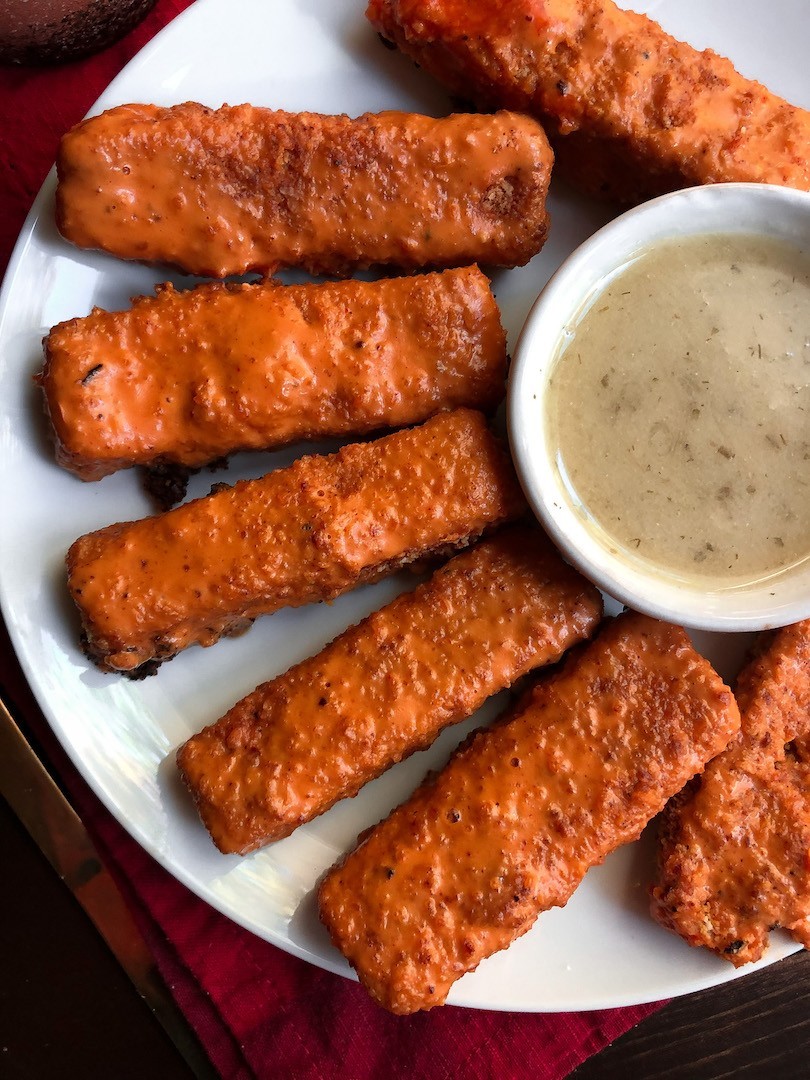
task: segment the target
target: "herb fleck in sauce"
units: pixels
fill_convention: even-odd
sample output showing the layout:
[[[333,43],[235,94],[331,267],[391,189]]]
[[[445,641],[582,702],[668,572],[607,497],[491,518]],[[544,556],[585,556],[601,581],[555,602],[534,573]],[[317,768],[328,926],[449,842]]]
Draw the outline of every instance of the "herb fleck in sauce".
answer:
[[[761,237],[713,235],[670,241],[647,251],[594,296],[566,337],[549,379],[547,435],[572,500],[598,529],[635,559],[649,560],[678,575],[741,581],[771,573],[810,556],[810,257],[790,245]]]

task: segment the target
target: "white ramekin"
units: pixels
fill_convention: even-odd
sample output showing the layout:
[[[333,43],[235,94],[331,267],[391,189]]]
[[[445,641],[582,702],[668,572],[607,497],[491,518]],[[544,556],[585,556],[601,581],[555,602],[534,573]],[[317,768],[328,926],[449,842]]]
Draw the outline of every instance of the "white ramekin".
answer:
[[[810,193],[770,185],[725,184],[682,190],[651,201],[625,213],[594,234],[569,257],[545,287],[530,311],[515,349],[510,375],[507,407],[510,444],[519,477],[531,507],[562,553],[602,590],[636,610],[691,627],[724,631],[747,631],[786,625],[810,616],[810,559],[791,569],[741,586],[714,586],[682,581],[662,570],[649,569],[612,551],[576,512],[563,487],[547,444],[544,401],[549,374],[564,330],[576,316],[586,298],[628,260],[659,241],[700,234],[757,234],[782,239],[810,253]]]

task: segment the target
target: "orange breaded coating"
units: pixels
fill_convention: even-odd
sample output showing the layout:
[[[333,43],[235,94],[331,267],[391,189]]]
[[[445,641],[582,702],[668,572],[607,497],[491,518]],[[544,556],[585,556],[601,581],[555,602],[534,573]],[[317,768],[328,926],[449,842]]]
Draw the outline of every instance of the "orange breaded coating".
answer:
[[[740,674],[736,694],[742,716],[742,731],[725,752],[709,765],[703,776],[668,807],[662,819],[657,882],[653,890],[652,912],[658,921],[693,945],[702,945],[738,966],[760,959],[767,947],[770,928],[784,926],[805,948],[810,948],[810,620],[780,630]]]
[[[426,555],[465,545],[485,530],[526,511],[507,452],[477,412],[461,409],[439,415],[420,426],[369,443],[348,445],[332,455],[306,457],[261,479],[242,482],[157,516],[110,526],[77,539],[67,554],[69,589],[81,613],[86,654],[103,670],[132,672],[148,662],[166,660],[191,644],[211,645],[224,634],[241,631],[256,617],[279,609],[333,598],[363,582],[374,580]]]
[[[453,91],[483,108],[501,107],[527,111],[542,121],[552,141],[560,170],[585,192],[624,202],[637,202],[669,190],[697,184],[736,181],[764,182],[810,190],[810,113],[785,102],[758,83],[743,78],[726,59],[709,50],[701,52],[671,37],[646,16],[618,8],[611,0],[370,0],[367,15],[376,28]]]
[[[363,434],[376,429],[419,423],[442,409],[463,406],[491,410],[503,397],[507,363],[505,336],[487,278],[475,267],[405,278],[284,286],[274,284],[204,285],[182,293],[163,285],[154,297],[138,297],[129,311],[110,313],[97,308],[89,316],[58,324],[45,339],[45,366],[39,378],[54,431],[58,462],[87,481],[136,464],[170,463],[195,468],[236,451],[270,449],[299,440]]]
[[[123,258],[170,263],[188,272],[213,277],[292,266],[339,276],[376,263],[407,268],[465,265],[472,262],[508,266],[523,265],[542,247],[547,232],[546,195],[553,156],[542,128],[534,119],[515,114],[455,116],[438,119],[402,112],[369,113],[358,118],[272,111],[247,105],[213,110],[193,102],[166,108],[149,105],[125,105],[84,121],[63,137],[58,155],[57,224],[64,237],[83,248],[100,248]]]
[[[443,771],[431,777],[385,821],[360,838],[359,846],[327,874],[319,889],[319,912],[338,949],[345,955],[374,999],[394,1013],[408,1013],[442,1004],[453,982],[527,931],[543,910],[565,904],[587,871],[620,845],[634,840],[667,800],[720,751],[739,728],[739,715],[732,694],[706,661],[695,653],[683,629],[628,612],[607,625],[592,643],[570,656],[560,672],[545,679],[505,719],[464,742]]]
[[[429,745],[446,725],[465,719],[493,695],[536,667],[556,661],[567,648],[593,634],[602,614],[601,594],[563,561],[538,528],[514,527],[453,558],[428,581],[346,631],[321,652],[244,697],[223,718],[186,742],[178,753],[178,765],[216,846],[222,851],[244,853],[285,836],[408,755]]]

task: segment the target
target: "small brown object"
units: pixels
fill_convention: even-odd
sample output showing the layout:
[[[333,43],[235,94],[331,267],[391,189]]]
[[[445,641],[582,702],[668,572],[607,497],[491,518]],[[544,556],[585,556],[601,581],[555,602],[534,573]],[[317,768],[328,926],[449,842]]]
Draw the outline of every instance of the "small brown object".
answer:
[[[154,5],[155,0],[0,0],[0,63],[35,64],[59,63],[92,54],[120,38],[139,22]]]
[[[742,730],[726,751],[710,764],[702,777],[668,806],[661,821],[658,878],[653,891],[652,912],[658,921],[694,946],[705,946],[737,967],[759,959],[767,947],[770,928],[784,926],[805,948],[810,948],[810,619],[777,631],[738,676],[737,697],[742,716]]]
[[[544,245],[548,224],[545,203],[553,157],[541,125],[528,117],[504,112],[489,116],[455,115],[439,119],[397,111],[350,117],[277,112],[246,105],[213,110],[192,102],[167,108],[150,105],[124,105],[82,122],[63,138],[58,156],[57,225],[65,237],[82,248],[100,248],[123,258],[170,263],[190,273],[215,277],[294,266],[343,277],[357,268],[378,264],[408,268],[460,266],[475,262],[506,267],[525,264]]]
[[[456,94],[462,94],[481,108],[507,108],[528,112],[542,121],[554,146],[559,170],[582,191],[616,201],[634,203],[673,189],[698,184],[737,181],[773,183],[810,191],[810,112],[786,103],[759,83],[743,78],[728,60],[709,50],[699,51],[673,38],[647,16],[621,9],[610,0],[370,0],[366,14],[376,29]]]
[[[336,597],[362,583],[378,579],[419,558],[463,547],[489,528],[525,513],[525,505],[507,453],[480,413],[462,409],[438,415],[421,426],[368,443],[348,445],[333,455],[305,457],[258,480],[242,481],[156,517],[113,525],[77,539],[67,554],[69,588],[81,614],[87,655],[104,670],[141,674],[146,663],[165,660],[192,644],[211,645],[225,634],[241,632],[259,615]]]
[[[298,440],[350,436],[421,422],[442,409],[464,406],[490,411],[503,398],[507,365],[505,336],[487,278],[475,267],[404,278],[286,286],[274,284],[202,285],[184,293],[163,285],[154,297],[138,297],[129,311],[109,312],[96,308],[90,316],[58,324],[45,339],[45,365],[39,378],[54,431],[57,462],[88,481],[133,465],[178,465],[191,470],[240,450],[273,449]]]
[[[455,557],[412,593],[406,593],[342,634],[321,652],[247,695],[218,721],[190,739],[178,751],[178,765],[216,846],[222,851],[244,853],[290,834],[297,826],[316,817],[409,754],[430,745],[445,726],[466,719],[490,697],[536,667],[555,662],[565,650],[592,634],[603,613],[600,593],[562,560],[540,529],[515,526]]]
[[[358,847],[326,875],[319,889],[319,912],[337,948],[345,955],[374,999],[394,1013],[408,1013],[442,1004],[454,981],[526,932],[544,909],[565,904],[591,866],[601,863],[613,849],[638,837],[646,824],[682,786],[726,746],[739,727],[739,714],[731,692],[705,660],[696,654],[684,630],[629,611],[607,625],[591,644],[571,655],[560,672],[542,680],[514,711],[490,729],[474,733],[439,774],[428,778],[409,800],[361,838]]]

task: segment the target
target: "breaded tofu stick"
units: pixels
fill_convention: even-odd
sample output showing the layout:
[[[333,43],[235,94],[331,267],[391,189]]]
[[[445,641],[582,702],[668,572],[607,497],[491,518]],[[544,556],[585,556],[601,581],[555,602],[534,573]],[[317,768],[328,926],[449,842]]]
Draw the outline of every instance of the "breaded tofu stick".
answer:
[[[693,945],[702,945],[738,966],[759,959],[767,948],[769,929],[782,925],[806,948],[810,948],[810,664],[810,620],[777,631],[763,651],[746,666],[738,679],[737,696],[742,716],[742,730],[726,751],[710,764],[703,776],[668,807],[662,819],[657,883],[653,891],[653,913],[658,921]]]
[[[402,112],[369,113],[357,118],[271,111],[246,105],[213,110],[193,102],[166,108],[149,105],[125,105],[84,121],[63,137],[58,155],[57,224],[64,237],[83,248],[100,248],[123,258],[170,263],[188,272],[213,277],[290,267],[343,276],[355,269],[381,263],[405,268],[458,266],[474,262],[506,266],[524,265],[542,246],[547,234],[546,199],[552,156],[543,128],[533,119],[516,114],[456,115],[439,119]]]
[[[222,851],[244,853],[286,836],[408,755],[431,744],[444,726],[466,719],[490,697],[536,667],[556,661],[572,645],[593,634],[602,614],[600,593],[565,562],[538,528],[510,528],[451,560],[423,584],[344,632],[321,652],[244,697],[223,718],[186,742],[178,753],[178,765],[216,846]]]
[[[475,267],[403,278],[285,286],[275,284],[203,285],[183,293],[162,285],[154,297],[138,297],[129,311],[108,312],[95,308],[90,316],[58,324],[45,339],[45,367],[39,378],[54,431],[57,462],[88,481],[133,465],[175,464],[193,469],[240,450],[272,449],[298,440],[348,436],[421,422],[442,409],[461,406],[492,410],[504,396],[507,358],[505,336],[487,278]]]
[[[257,615],[333,598],[360,584],[391,573],[415,559],[464,546],[486,530],[526,511],[506,449],[491,433],[482,414],[462,409],[440,414],[422,425],[369,443],[348,445],[333,455],[307,457],[257,480],[244,481],[161,515],[110,526],[77,539],[66,556],[70,591],[81,613],[86,653],[102,670],[148,673],[147,662],[166,660],[191,644],[211,645],[223,635],[243,630]]]
[[[577,188],[628,204],[687,185],[750,180],[810,190],[810,113],[785,102],[758,83],[743,78],[726,59],[675,40],[644,15],[618,8],[611,0],[370,0],[367,13],[374,27],[453,91],[483,108],[507,108],[527,111],[542,121],[553,143],[559,169]]]
[[[374,1000],[395,1013],[408,1013],[442,1004],[454,981],[526,932],[543,910],[566,903],[586,873],[620,845],[636,839],[664,803],[724,747],[739,728],[739,714],[731,693],[707,662],[695,653],[683,629],[629,612],[610,622],[591,644],[571,655],[560,672],[542,680],[514,711],[490,729],[477,732],[458,749],[444,770],[428,778],[409,800],[360,838],[359,846],[327,874],[318,891],[320,915],[338,949],[347,957]]]

